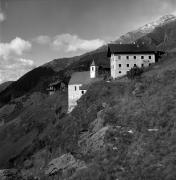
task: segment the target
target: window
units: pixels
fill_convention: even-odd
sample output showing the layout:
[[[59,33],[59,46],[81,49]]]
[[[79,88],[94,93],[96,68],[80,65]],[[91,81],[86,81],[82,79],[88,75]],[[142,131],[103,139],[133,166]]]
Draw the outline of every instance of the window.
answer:
[[[92,71],[94,71],[94,67],[92,67]]]
[[[134,63],[134,67],[137,67],[136,63],[135,65]]]
[[[136,59],[136,56],[134,56],[134,59]]]
[[[151,56],[149,56],[149,59],[151,59]]]
[[[121,74],[121,71],[119,71],[119,74]]]
[[[127,67],[129,67],[129,64],[127,64]]]
[[[121,67],[121,64],[119,64],[119,67]]]
[[[126,56],[126,59],[129,59],[129,56]]]
[[[141,56],[141,59],[144,59],[144,56]]]
[[[149,63],[149,66],[151,66],[151,63]]]
[[[84,91],[82,91],[82,94],[84,94]]]
[[[75,92],[77,88],[75,85]]]
[[[144,67],[144,64],[141,64],[141,67]]]
[[[118,59],[121,59],[121,56],[118,56]]]

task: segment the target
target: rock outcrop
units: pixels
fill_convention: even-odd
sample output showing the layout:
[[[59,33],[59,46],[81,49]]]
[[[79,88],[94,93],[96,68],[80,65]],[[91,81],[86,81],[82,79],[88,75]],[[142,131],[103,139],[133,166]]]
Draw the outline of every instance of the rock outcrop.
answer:
[[[79,142],[78,142],[82,153],[84,154],[98,152],[96,151],[101,151],[105,148],[105,144],[104,141],[105,135],[107,131],[110,128],[107,126],[100,129],[100,130],[95,133],[89,133],[83,135],[85,136],[81,136]]]
[[[102,110],[97,113],[97,117],[90,125],[90,131],[94,133],[95,133],[101,129],[102,127],[103,129],[104,123],[104,110]]]
[[[2,169],[4,170],[0,170],[0,180],[23,180],[23,179],[19,171],[15,169]]]
[[[60,174],[63,177],[67,177],[72,175],[73,173],[82,168],[86,168],[86,166],[85,162],[75,158],[74,156],[69,153],[67,154],[65,154],[59,157],[54,159],[49,163],[47,168],[45,172],[46,175],[51,176],[56,174]]]

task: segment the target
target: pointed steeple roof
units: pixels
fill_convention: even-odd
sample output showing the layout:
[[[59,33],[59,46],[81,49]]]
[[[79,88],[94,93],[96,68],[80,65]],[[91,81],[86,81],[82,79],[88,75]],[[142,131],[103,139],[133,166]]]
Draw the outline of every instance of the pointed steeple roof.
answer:
[[[91,66],[96,66],[95,63],[95,61],[93,59]]]

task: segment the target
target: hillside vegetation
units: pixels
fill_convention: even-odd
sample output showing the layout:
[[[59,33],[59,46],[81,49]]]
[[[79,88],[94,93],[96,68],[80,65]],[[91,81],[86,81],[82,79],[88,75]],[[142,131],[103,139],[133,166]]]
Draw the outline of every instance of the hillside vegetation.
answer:
[[[176,129],[175,125],[176,101],[176,95],[175,91],[176,85],[176,66],[175,55],[174,55],[153,67],[148,71],[144,73],[142,77],[131,81],[125,80],[120,82],[116,81],[111,83],[101,82],[94,84],[80,101],[78,106],[72,113],[68,120],[64,118],[59,124],[62,131],[58,135],[57,141],[64,151],[79,153],[78,139],[80,138],[80,133],[82,130],[91,131],[91,124],[97,117],[97,112],[102,111],[102,128],[108,126],[112,128],[107,131],[105,135],[105,150],[97,150],[97,152],[91,152],[83,153],[81,158],[87,162],[87,168],[80,171],[73,176],[75,180],[78,179],[85,180],[83,179],[93,180],[106,179],[135,180],[139,179],[141,180],[146,179],[155,180],[153,179],[168,180],[175,179],[176,176],[175,171],[175,149]],[[105,108],[101,105],[104,103],[108,105]],[[120,128],[117,130],[112,130],[112,129]]]
[[[176,155],[176,127],[175,123],[176,109],[176,54],[174,50],[176,46],[175,41],[175,28],[176,20],[160,27],[155,28],[153,31],[137,40],[139,43],[146,42],[150,46],[157,49],[166,48],[167,52],[158,63],[145,69],[141,76],[131,79],[124,77],[120,79],[109,82],[101,81],[92,84],[86,94],[79,100],[78,105],[70,114],[67,114],[67,98],[68,94],[67,90],[63,91],[57,91],[53,96],[48,96],[46,92],[46,88],[50,82],[59,79],[67,84],[73,72],[88,70],[93,58],[97,65],[102,65],[109,66],[109,62],[107,58],[107,47],[105,46],[95,51],[76,57],[68,59],[64,62],[61,60],[56,60],[30,71],[18,80],[9,85],[5,90],[0,93],[0,101],[1,105],[0,112],[0,169],[10,168],[19,170],[20,179],[31,180],[38,178],[42,180],[50,179],[57,180],[146,180],[172,180],[176,179],[176,171],[175,167]],[[164,42],[164,35],[167,31],[168,39]],[[0,171],[0,179],[2,172]]]

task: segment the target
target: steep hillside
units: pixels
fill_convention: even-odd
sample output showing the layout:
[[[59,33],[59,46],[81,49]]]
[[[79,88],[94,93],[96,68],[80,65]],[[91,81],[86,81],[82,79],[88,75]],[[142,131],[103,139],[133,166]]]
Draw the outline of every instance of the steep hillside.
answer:
[[[0,85],[0,92],[4,91],[13,81],[8,81],[6,82],[5,82],[1,84]]]
[[[40,93],[34,93],[29,96],[23,96],[20,98],[14,99],[11,103],[6,105],[0,109],[0,117],[4,119],[4,124],[0,126],[0,168],[5,168],[17,166],[22,163],[27,159],[31,157],[34,153],[47,146],[49,133],[51,133],[54,131],[51,129],[56,129],[54,125],[58,117],[62,117],[66,113],[67,109],[67,92],[63,92],[62,94],[57,93],[54,95],[49,97],[44,94]]]
[[[109,62],[107,58],[106,46],[94,51],[80,56],[62,60],[56,60],[35,69],[26,74],[17,81],[13,83],[0,93],[0,99],[2,107],[0,109],[0,169],[11,168],[19,169],[24,180],[40,177],[42,180],[51,178],[54,180],[62,179],[77,180],[106,180],[110,179],[129,180],[170,180],[176,178],[175,169],[175,149],[176,129],[175,125],[176,107],[176,65],[174,48],[176,48],[175,39],[176,27],[176,21],[172,21],[154,29],[153,31],[137,40],[139,43],[146,42],[152,47],[160,49],[164,47],[169,52],[158,63],[146,69],[140,77],[130,80],[125,77],[115,81],[110,82],[102,81],[93,84],[88,91],[80,100],[77,106],[71,114],[67,114],[67,89],[63,92],[57,92],[52,96],[48,96],[45,91],[48,84],[52,81],[58,78],[68,84],[70,76],[74,71],[79,71],[88,70],[90,64],[93,58],[99,66],[109,66]],[[166,33],[168,38],[164,38]]]
[[[133,80],[128,80],[125,78],[120,81],[108,82],[99,82],[93,85],[86,94],[79,102],[77,107],[70,116],[66,116],[58,122],[57,128],[59,129],[53,139],[55,139],[52,143],[52,147],[60,147],[61,151],[60,155],[53,155],[58,158],[58,164],[52,167],[58,168],[58,172],[54,175],[55,180],[59,176],[64,179],[66,177],[71,179],[90,180],[108,179],[133,180],[143,179],[150,180],[161,179],[165,180],[174,179],[176,175],[175,172],[175,130],[176,96],[175,92],[176,84],[176,63],[175,58],[176,54],[173,54],[166,58],[163,58],[160,63],[149,68],[140,78]],[[80,169],[74,169],[69,173],[69,167],[62,172],[62,168],[59,164],[59,156],[63,154],[67,155],[69,151],[76,158],[86,163],[86,165]],[[66,174],[63,172],[68,170]]]
[[[0,129],[0,136],[1,142],[0,151],[1,167],[12,167],[19,168],[25,177],[30,175],[35,176],[39,176],[47,179],[51,175],[54,180],[68,178],[74,180],[78,179],[83,180],[117,179],[124,180],[132,179],[136,180],[140,179],[153,180],[157,179],[169,180],[175,178],[175,130],[176,96],[175,92],[176,84],[176,54],[170,54],[162,59],[159,63],[147,69],[139,78],[132,80],[125,78],[111,82],[101,81],[93,84],[85,95],[81,99],[78,105],[70,115],[65,114],[67,105],[66,101],[67,91],[63,94],[56,93],[54,96],[47,97],[46,95],[35,95],[18,99],[12,103],[20,102],[23,107],[18,115],[14,118],[9,119],[7,124]],[[12,147],[16,147],[14,152]],[[36,97],[40,98],[37,102]],[[64,156],[67,160],[63,160]]]
[[[45,67],[38,67],[27,73],[19,79],[16,81],[10,84],[5,90],[0,93],[0,105],[2,105],[8,102],[13,99],[21,96],[27,93],[34,91],[41,91],[41,92],[45,90],[47,86],[51,79],[51,77],[56,76],[56,72],[51,68]]]
[[[170,51],[175,51],[176,43],[176,30],[175,32],[176,25],[176,21],[172,21],[174,22],[171,22],[162,26],[155,28],[152,32],[141,38],[137,41],[143,42],[149,44],[150,44],[151,47],[155,47],[159,50]]]

